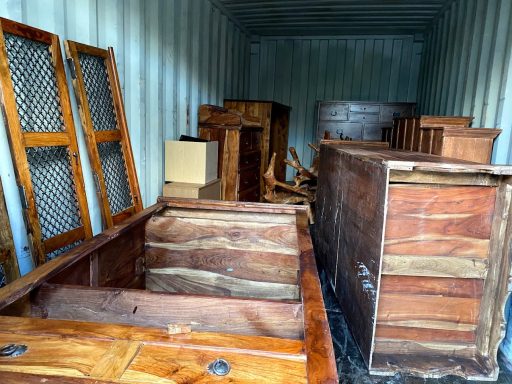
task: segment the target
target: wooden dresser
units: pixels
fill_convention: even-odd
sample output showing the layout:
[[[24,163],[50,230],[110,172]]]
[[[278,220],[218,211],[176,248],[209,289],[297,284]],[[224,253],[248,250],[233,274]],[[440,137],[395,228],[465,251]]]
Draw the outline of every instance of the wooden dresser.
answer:
[[[497,349],[504,335],[504,306],[509,295],[510,261],[509,256],[512,234],[511,216],[512,186],[512,166],[492,166],[421,153],[377,148],[331,145],[321,145],[315,227],[315,253],[326,269],[329,280],[341,305],[350,329],[369,368],[371,374],[392,375],[400,371],[424,377],[437,377],[445,375],[460,375],[473,380],[496,380],[499,368],[496,359]]]
[[[490,163],[492,154],[494,139],[501,133],[501,129],[481,128],[469,128],[453,126],[435,127],[426,126],[419,129],[419,146],[418,151],[437,155],[482,163]]]
[[[353,140],[381,140],[382,134],[382,128],[393,126],[393,118],[407,116],[414,116],[416,103],[392,103],[370,102],[348,101],[317,101],[317,141],[323,140],[325,131],[329,131],[331,139],[337,139],[348,137]]]
[[[287,158],[288,146],[289,119],[291,107],[272,101],[246,100],[226,99],[224,102],[224,107],[231,110],[236,110],[246,115],[259,117],[261,122],[262,129],[261,158],[261,169],[263,173],[266,171],[273,153],[276,152],[276,163],[274,171],[277,179],[282,181],[286,180],[286,165],[283,160]],[[260,179],[260,195],[263,196],[264,192],[264,184],[263,179]]]
[[[383,129],[382,140],[390,142],[390,147],[396,149],[401,149],[415,151],[419,150],[419,141],[420,128],[428,126],[431,127],[456,126],[463,127],[469,127],[474,117],[458,116],[437,116],[424,115],[416,117],[405,117],[395,118],[392,127],[386,127]]]
[[[260,200],[261,158],[261,135],[262,129],[259,119],[228,112],[225,108],[209,105],[201,105],[199,109],[199,134],[200,138],[219,142],[218,168],[221,181],[221,200],[244,201],[256,202]]]

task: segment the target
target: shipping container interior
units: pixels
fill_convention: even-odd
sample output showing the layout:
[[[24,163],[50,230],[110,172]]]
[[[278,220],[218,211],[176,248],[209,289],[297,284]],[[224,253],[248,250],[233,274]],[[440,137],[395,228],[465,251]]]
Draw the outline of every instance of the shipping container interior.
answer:
[[[316,141],[316,100],[344,100],[417,103],[416,114],[474,116],[472,127],[501,128],[501,132],[494,144],[491,163],[496,164],[512,164],[512,0],[320,0],[316,1],[282,0],[0,0],[0,16],[57,34],[62,41],[69,39],[101,48],[114,47],[135,162],[144,206],[151,206],[162,193],[164,178],[164,140],[177,140],[181,134],[198,136],[198,109],[201,104],[222,105],[225,98],[271,100],[291,106],[288,146],[294,146],[306,167],[310,164],[313,154],[308,144]],[[4,121],[0,119],[0,172],[21,275],[34,269],[18,190]],[[76,102],[72,96],[71,100],[84,176],[87,199],[94,235],[102,231],[101,214]],[[501,346],[512,363],[512,330]],[[292,169],[288,167],[287,178],[292,179]],[[72,89],[69,73],[68,86]]]

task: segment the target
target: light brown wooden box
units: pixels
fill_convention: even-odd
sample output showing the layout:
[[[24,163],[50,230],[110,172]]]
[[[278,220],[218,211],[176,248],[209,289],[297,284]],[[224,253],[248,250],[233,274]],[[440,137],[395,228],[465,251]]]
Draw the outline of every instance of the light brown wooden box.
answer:
[[[422,115],[417,117],[395,118],[393,122],[393,127],[390,134],[385,130],[382,137],[386,140],[390,139],[390,148],[399,149],[414,151],[418,151],[419,145],[419,131],[421,127],[426,126],[434,127],[451,126],[469,127],[473,118],[469,116],[440,116]]]
[[[392,375],[400,371],[424,377],[437,377],[453,374],[473,380],[496,380],[498,375],[497,351],[504,334],[504,309],[509,293],[511,236],[512,167],[481,164],[416,152],[400,151],[377,148],[333,145],[321,145],[315,228],[315,252],[327,271],[328,278],[344,311],[350,329],[372,374]]]
[[[205,184],[218,178],[218,163],[217,159],[218,147],[218,142],[214,141],[210,142],[165,141],[165,181],[189,183]]]
[[[456,126],[452,126],[434,127],[428,126],[419,128],[419,151],[437,155],[482,163],[490,163],[495,138],[501,133],[501,129],[481,128],[467,128]]]
[[[221,179],[219,178],[206,184],[186,183],[171,182],[163,185],[163,196],[168,197],[194,198],[198,199],[219,200],[221,199]]]

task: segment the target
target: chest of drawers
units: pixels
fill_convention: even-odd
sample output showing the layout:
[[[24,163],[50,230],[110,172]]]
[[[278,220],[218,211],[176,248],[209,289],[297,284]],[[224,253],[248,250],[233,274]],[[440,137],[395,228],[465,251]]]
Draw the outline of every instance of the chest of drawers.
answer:
[[[415,109],[415,103],[391,103],[369,102],[339,101],[319,101],[317,104],[317,141],[321,140],[324,136],[325,132],[328,131],[332,139],[338,139],[347,137],[353,140],[381,140],[382,134],[382,128],[393,126],[393,118],[408,116],[413,116]]]
[[[219,142],[218,164],[219,176],[221,180],[221,200],[244,201],[256,202],[260,200],[261,154],[261,136],[262,128],[258,119],[248,120],[247,116],[242,117],[223,108],[209,105],[201,105],[199,115],[199,134],[200,138]]]

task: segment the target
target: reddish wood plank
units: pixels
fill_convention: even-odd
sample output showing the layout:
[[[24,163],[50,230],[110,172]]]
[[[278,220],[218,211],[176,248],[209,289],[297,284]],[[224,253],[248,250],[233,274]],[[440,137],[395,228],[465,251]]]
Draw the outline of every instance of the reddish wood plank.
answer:
[[[294,255],[287,255],[270,252],[254,252],[220,248],[204,250],[173,250],[151,247],[146,250],[146,269],[169,268],[189,268],[214,272],[228,276],[257,281],[291,284],[297,284],[299,264],[298,257]]]
[[[467,331],[447,330],[413,327],[390,326],[382,324],[377,324],[375,336],[376,339],[390,339],[414,341],[437,342],[453,342],[474,343],[476,339],[475,331]]]
[[[399,293],[419,295],[435,295],[449,297],[478,298],[482,296],[484,281],[480,279],[458,279],[438,277],[428,277],[381,275],[380,293]]]
[[[39,290],[34,299],[34,310],[49,318],[88,321],[165,328],[170,324],[191,324],[194,331],[208,331],[250,335],[278,337],[301,339],[303,335],[302,304],[277,301],[191,295],[182,295],[125,289],[77,287],[44,284]]]
[[[377,321],[412,320],[418,321],[427,320],[444,321],[456,323],[477,324],[480,307],[480,299],[474,298],[462,298],[420,295],[409,295],[384,293],[379,296],[379,304],[378,308]]]

